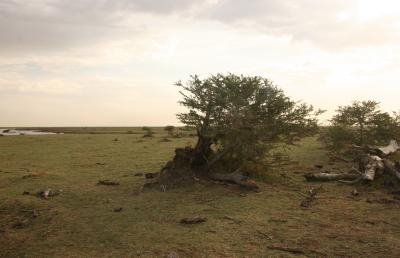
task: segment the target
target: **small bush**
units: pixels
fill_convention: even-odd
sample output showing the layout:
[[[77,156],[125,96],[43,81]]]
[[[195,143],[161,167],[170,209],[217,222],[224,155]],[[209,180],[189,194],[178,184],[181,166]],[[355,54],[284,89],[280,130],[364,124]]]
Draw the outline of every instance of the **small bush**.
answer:
[[[149,137],[153,137],[154,135],[154,133],[151,128],[147,127],[142,127],[142,130],[146,132],[145,133],[143,136],[145,138]]]

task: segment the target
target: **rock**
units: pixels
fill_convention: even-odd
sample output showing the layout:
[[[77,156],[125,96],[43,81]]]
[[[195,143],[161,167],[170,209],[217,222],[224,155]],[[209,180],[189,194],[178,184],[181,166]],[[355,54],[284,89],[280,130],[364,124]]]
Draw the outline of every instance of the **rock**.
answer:
[[[44,190],[40,190],[42,191],[37,192],[37,196],[41,197],[45,199],[48,199],[49,197],[53,197],[61,194],[62,192],[62,190],[54,190],[50,189],[46,189]]]
[[[150,179],[155,178],[159,176],[159,173],[146,173],[145,176],[146,179]]]
[[[98,183],[98,185],[106,185],[111,186],[120,185],[120,183],[115,181],[107,180],[99,180]]]
[[[185,224],[197,224],[202,223],[207,221],[208,220],[204,217],[196,216],[194,217],[190,217],[184,218],[180,220],[180,223]]]
[[[358,193],[357,189],[353,189],[352,193],[351,191],[352,196],[354,196],[354,197],[359,195],[359,191]]]
[[[17,222],[12,225],[12,228],[16,229],[20,229],[24,228],[28,226],[29,222],[28,220],[24,220]]]
[[[41,175],[37,173],[32,173],[27,175],[22,176],[22,179],[26,179],[38,177]]]
[[[32,211],[32,216],[33,218],[37,218],[39,215],[39,213],[35,210]]]
[[[160,142],[171,142],[171,140],[167,138],[164,138],[159,141]]]
[[[180,256],[179,257],[178,253],[174,252],[170,252],[166,257],[167,258],[179,258]]]
[[[116,212],[120,212],[124,209],[121,207],[117,207],[119,208],[114,208],[114,210],[112,211]]]

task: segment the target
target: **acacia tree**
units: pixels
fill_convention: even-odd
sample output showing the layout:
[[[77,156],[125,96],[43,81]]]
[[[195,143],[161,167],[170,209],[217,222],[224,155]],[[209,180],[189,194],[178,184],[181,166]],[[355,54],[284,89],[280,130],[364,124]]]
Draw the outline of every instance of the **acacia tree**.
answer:
[[[269,80],[261,77],[253,77],[218,74],[202,80],[198,76],[194,76],[186,83],[179,82],[175,84],[181,89],[182,99],[179,103],[187,108],[187,112],[181,113],[176,116],[185,125],[196,129],[198,138],[195,146],[182,149],[176,149],[174,159],[166,164],[160,173],[162,187],[167,187],[194,177],[204,176],[219,180],[225,180],[248,186],[245,182],[242,169],[245,162],[250,161],[261,161],[267,152],[273,148],[276,143],[286,142],[291,143],[296,137],[308,135],[315,132],[317,128],[317,121],[316,117],[321,111],[314,112],[313,107],[293,101]]]
[[[379,104],[378,102],[369,100],[360,102],[355,100],[351,105],[345,106],[339,106],[337,113],[332,119],[331,121],[334,126],[338,126],[352,128],[356,130],[356,134],[358,142],[361,145],[365,143],[365,134],[366,128],[373,124],[375,117],[381,112],[378,110]]]
[[[379,144],[386,143],[390,140],[398,137],[400,125],[397,112],[391,115],[389,113],[381,111],[379,107],[379,103],[375,101],[369,100],[367,101],[354,101],[351,105],[345,106],[340,106],[331,120],[332,126],[328,131],[328,142],[332,147],[339,148],[351,143],[360,145],[373,144]]]

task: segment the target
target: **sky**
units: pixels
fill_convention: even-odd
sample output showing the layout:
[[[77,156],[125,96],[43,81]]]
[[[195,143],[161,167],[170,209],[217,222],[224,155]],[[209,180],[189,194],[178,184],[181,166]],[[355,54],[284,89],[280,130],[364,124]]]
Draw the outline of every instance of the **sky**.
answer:
[[[381,102],[381,108],[386,111],[400,111],[400,1],[394,0],[169,0],[0,0],[0,126],[137,126],[178,125],[175,114],[184,110],[177,102],[180,98],[175,82],[188,80],[190,75],[196,74],[204,78],[215,73],[230,73],[262,76],[272,80],[292,98],[326,110],[321,120],[326,121],[340,105],[348,105],[351,101],[372,99]]]

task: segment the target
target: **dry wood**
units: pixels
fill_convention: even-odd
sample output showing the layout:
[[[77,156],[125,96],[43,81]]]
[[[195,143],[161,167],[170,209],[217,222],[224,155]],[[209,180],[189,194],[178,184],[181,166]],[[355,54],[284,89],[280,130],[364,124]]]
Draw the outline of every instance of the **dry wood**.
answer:
[[[100,185],[107,185],[112,186],[119,185],[120,183],[115,181],[107,180],[99,180],[98,183]]]
[[[380,157],[373,155],[368,155],[368,160],[366,166],[365,164],[365,169],[363,174],[362,177],[363,179],[368,181],[372,181],[375,179],[375,175],[378,174],[378,175],[383,173],[384,169],[384,165],[382,160]]]
[[[305,254],[307,253],[303,250],[298,248],[294,248],[283,246],[278,246],[274,245],[276,246],[268,246],[268,249],[275,250],[283,251],[288,252],[295,254]]]
[[[146,179],[150,179],[155,178],[159,176],[159,173],[157,172],[155,173],[146,173],[145,176]]]
[[[389,155],[393,153],[394,153],[400,149],[400,147],[397,142],[396,140],[391,140],[388,146],[383,147],[379,148],[378,149],[385,155]]]
[[[352,180],[357,179],[360,175],[352,173],[308,173],[304,176],[307,180],[308,181],[323,181],[342,180]]]
[[[247,189],[252,190],[257,190],[259,189],[258,185],[254,182],[250,180],[246,179],[248,178],[242,174],[239,169],[234,172],[229,174],[225,173],[211,173],[210,172],[209,177],[214,180],[232,183],[239,185]]]
[[[181,219],[180,222],[180,223],[185,224],[197,224],[202,223],[207,221],[208,220],[204,217],[196,216],[194,217],[190,217]]]
[[[61,194],[63,191],[61,190],[56,190],[48,189],[44,189],[46,190],[42,190],[37,192],[37,196],[41,197],[45,199],[48,199],[50,197],[56,196]]]
[[[400,180],[400,168],[393,162],[386,157],[399,150],[400,147],[396,141],[392,140],[387,146],[381,147],[360,146],[354,145],[353,146],[355,149],[360,150],[367,154],[362,158],[359,161],[360,170],[353,168],[353,170],[359,174],[345,173],[336,174],[322,173],[309,173],[305,175],[306,179],[309,181],[326,181],[337,180],[343,183],[353,184],[362,181],[374,181],[376,177],[381,175],[386,172],[391,174]]]
[[[387,146],[381,147],[361,146],[356,145],[352,145],[354,149],[357,149],[363,151],[372,155],[376,155],[380,157],[384,157],[394,153],[398,151],[400,148],[396,140],[391,140],[389,144]]]

